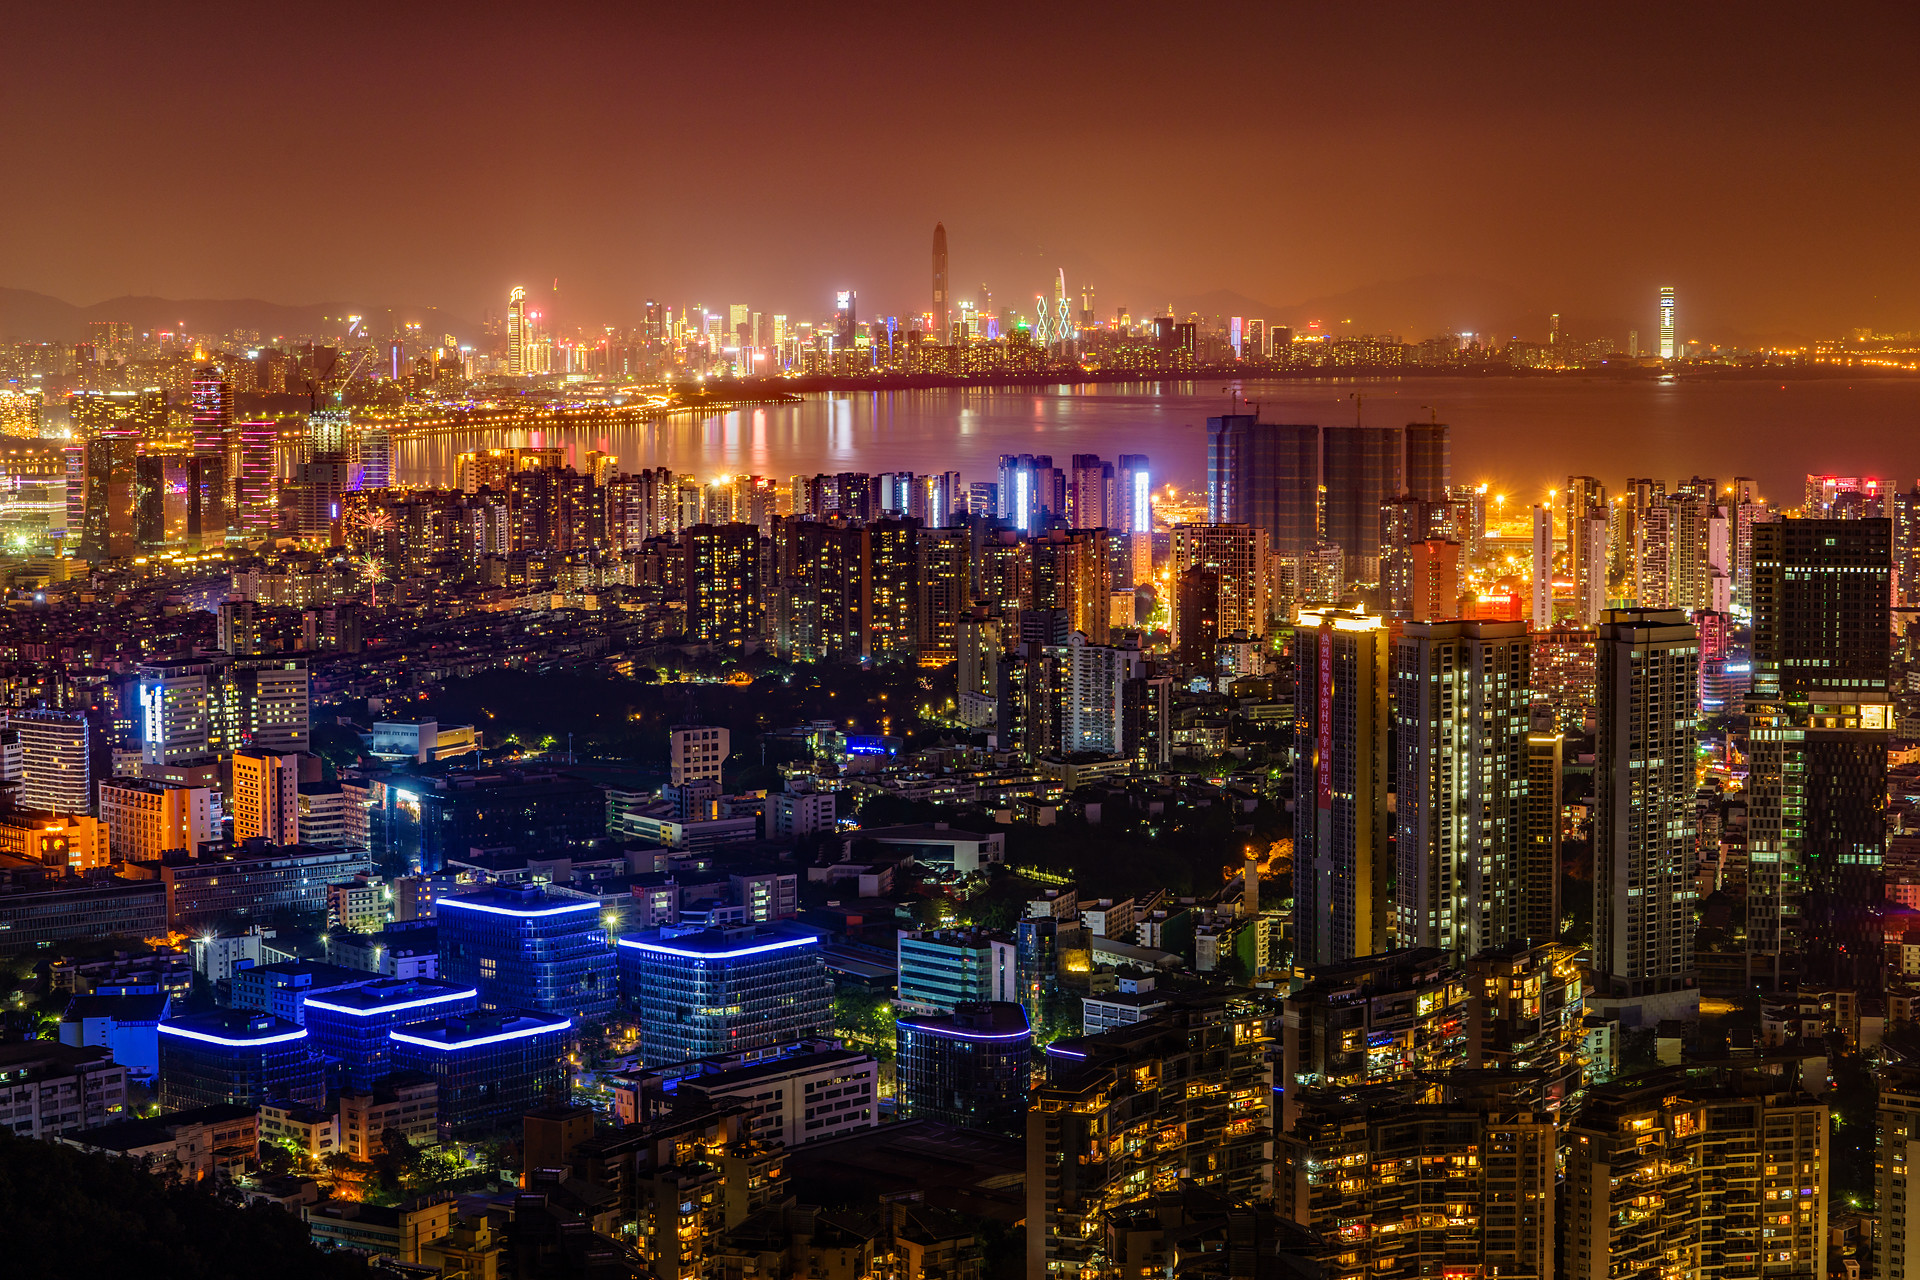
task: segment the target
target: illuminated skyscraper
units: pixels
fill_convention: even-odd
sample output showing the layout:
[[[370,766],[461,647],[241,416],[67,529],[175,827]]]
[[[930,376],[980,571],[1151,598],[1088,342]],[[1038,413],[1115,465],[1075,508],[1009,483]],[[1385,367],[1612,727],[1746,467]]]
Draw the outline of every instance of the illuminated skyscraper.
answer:
[[[1295,829],[1296,965],[1313,966],[1376,953],[1389,948],[1389,755],[1389,634],[1381,619],[1336,609],[1302,611],[1296,630],[1295,759],[1299,762]]]
[[[1878,973],[1879,927],[1874,911],[1883,891],[1887,748],[1892,718],[1889,679],[1890,521],[1797,519],[1753,525],[1752,688],[1746,704],[1749,732],[1747,935],[1759,982],[1776,958],[1815,982],[1873,982]]]
[[[1532,547],[1532,622],[1536,629],[1544,630],[1551,627],[1553,619],[1553,553],[1555,544],[1552,508],[1545,504],[1537,504],[1532,508],[1533,524]]]
[[[1519,622],[1409,622],[1394,648],[1394,705],[1397,722],[1396,945],[1443,948],[1458,958],[1525,940],[1528,757],[1531,648],[1527,625]]]
[[[857,291],[846,290],[836,293],[835,344],[836,348],[850,348],[854,346],[858,326],[857,317]]]
[[[946,345],[952,342],[950,314],[952,305],[949,286],[948,255],[947,239],[943,224],[937,223],[934,230],[932,254],[932,312],[935,321],[937,342]]]
[[[531,372],[530,346],[531,336],[526,300],[528,292],[524,286],[515,286],[510,292],[507,318],[508,360],[508,375],[518,377]]]
[[[1316,425],[1259,423],[1251,413],[1208,418],[1208,521],[1214,523],[1247,523],[1266,530],[1272,551],[1285,556],[1297,556],[1313,551],[1319,543],[1320,428]]]
[[[231,386],[212,365],[196,370],[191,391],[193,432],[187,515],[187,540],[193,547],[222,545],[229,523],[228,507],[233,478],[230,442],[235,419]]]
[[[1603,996],[1636,997],[1681,991],[1692,983],[1695,886],[1694,763],[1698,714],[1698,635],[1683,611],[1644,608],[1608,611],[1600,627],[1596,649],[1597,714],[1594,836],[1594,980]]]
[[[1676,306],[1675,287],[1664,286],[1660,289],[1659,304],[1659,357],[1664,360],[1678,359],[1679,352],[1675,326]]]
[[[276,527],[278,510],[277,427],[272,421],[238,423],[231,429],[228,462],[233,475],[233,516],[231,522],[245,537],[257,538],[268,535]],[[210,537],[203,517],[203,538]]]
[[[1109,527],[1117,545],[1112,586],[1117,590],[1132,587],[1149,579],[1152,572],[1152,517],[1150,468],[1147,455],[1119,455],[1112,490],[1112,521]]]

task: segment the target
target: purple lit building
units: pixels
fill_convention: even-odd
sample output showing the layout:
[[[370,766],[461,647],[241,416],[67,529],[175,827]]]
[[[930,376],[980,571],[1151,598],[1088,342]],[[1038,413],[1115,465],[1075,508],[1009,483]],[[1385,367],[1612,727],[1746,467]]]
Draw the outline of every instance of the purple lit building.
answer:
[[[1031,1078],[1032,1032],[1024,1010],[1017,1003],[989,1002],[957,1005],[952,1015],[900,1019],[897,1023],[896,1094],[902,1116],[1013,1136],[1023,1135]]]

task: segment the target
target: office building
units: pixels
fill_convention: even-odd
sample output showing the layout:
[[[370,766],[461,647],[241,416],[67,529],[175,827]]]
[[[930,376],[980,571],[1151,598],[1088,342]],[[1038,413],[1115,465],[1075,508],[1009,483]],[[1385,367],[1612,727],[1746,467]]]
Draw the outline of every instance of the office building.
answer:
[[[438,1127],[443,1140],[464,1140],[483,1136],[519,1120],[528,1110],[565,1101],[567,1088],[566,1051],[575,1023],[563,1014],[504,1009],[407,1025],[388,1032],[394,1069],[428,1075],[437,1085]]]
[[[1380,618],[1337,609],[1302,611],[1296,633],[1295,758],[1296,762],[1295,885],[1298,964],[1312,966],[1374,953],[1386,947],[1390,929],[1387,792],[1389,779],[1389,635]]]
[[[896,943],[897,1004],[900,1009],[922,1014],[950,1013],[962,1004],[1017,1001],[1020,989],[1016,948],[1014,941],[979,930],[900,932]]]
[[[382,877],[369,873],[361,874],[328,885],[327,923],[329,930],[368,934],[380,933],[390,920],[390,887]]]
[[[319,917],[326,911],[328,884],[372,870],[365,850],[262,845],[257,847],[223,847],[204,852],[200,859],[136,869],[141,878],[156,879],[165,886],[169,926],[190,932],[269,917],[280,911]]]
[[[1316,1095],[1280,1142],[1276,1189],[1281,1215],[1315,1234],[1307,1250],[1323,1280],[1413,1280],[1433,1274],[1546,1279],[1554,1275],[1556,1139],[1553,1117],[1539,1110],[1496,1102],[1410,1103],[1377,1090],[1352,1098]]]
[[[1033,1035],[1024,1009],[1015,1002],[959,1004],[951,1014],[900,1018],[896,1023],[896,1095],[901,1118],[922,1120],[1013,1136],[1023,1136],[1031,1079]]]
[[[695,1104],[718,1110],[733,1106],[745,1108],[748,1129],[754,1140],[791,1149],[872,1128],[879,1124],[878,1062],[870,1055],[846,1049],[836,1040],[806,1039],[772,1047],[659,1066],[618,1076],[614,1084],[613,1118],[623,1127],[660,1121]]]
[[[236,840],[264,839],[274,844],[291,845],[299,843],[299,756],[268,750],[236,751],[232,757],[234,804],[234,834]]]
[[[770,840],[791,840],[834,830],[837,822],[837,792],[784,792],[767,796],[765,834]]]
[[[1216,992],[1182,1001],[1155,1019],[1090,1037],[1057,1040],[1048,1047],[1046,1083],[1034,1085],[1027,1118],[1026,1267],[1028,1280],[1062,1279],[1106,1271],[1112,1230],[1128,1214],[1154,1205],[1158,1178],[1179,1171],[1197,1187],[1230,1202],[1246,1203],[1267,1197],[1272,1186],[1272,1051],[1276,1030],[1263,998],[1237,992]],[[1155,1141],[1128,1141],[1129,1134],[1155,1134]]]
[[[367,1091],[393,1072],[391,1031],[424,1022],[469,1016],[477,1012],[478,994],[473,988],[430,978],[420,979],[378,979],[305,997],[302,1005],[312,1048],[340,1064],[341,1078],[348,1089]]]
[[[324,1061],[312,1051],[308,1030],[270,1014],[236,1009],[181,1016],[159,1024],[159,1093],[162,1110],[230,1104],[256,1107],[269,1100],[286,1100],[317,1108],[324,1106],[327,1095]]]
[[[1596,649],[1597,728],[1594,779],[1594,972],[1603,995],[1633,998],[1680,992],[1688,986],[1692,974],[1695,886],[1694,752],[1696,751],[1698,637],[1686,614],[1676,610],[1611,610],[1600,625]]]
[[[64,877],[43,882],[0,887],[0,955],[15,955],[79,939],[97,940],[108,937],[136,939],[157,936],[167,930],[166,891],[159,883],[102,882]]]
[[[383,867],[430,875],[442,873],[449,858],[464,857],[471,849],[513,849],[550,854],[591,845],[607,836],[605,792],[589,781],[533,770],[509,770],[394,773],[378,778],[368,792],[371,805],[366,814],[371,848]]]
[[[1827,1273],[1831,1119],[1828,1106],[1772,1074],[1776,1067],[1689,1075],[1677,1069],[1594,1088],[1579,1121],[1560,1135],[1565,1155],[1565,1188],[1560,1215],[1561,1263],[1555,1274],[1581,1280],[1605,1280],[1655,1269],[1682,1280],[1701,1280],[1733,1274],[1821,1277]]]
[[[85,715],[48,711],[12,710],[5,714],[4,727],[16,734],[19,748],[19,787],[13,801],[21,807],[63,814],[89,814],[93,812],[89,728]]]
[[[366,973],[320,962],[291,959],[242,966],[233,971],[229,979],[229,1000],[232,1008],[267,1013],[296,1026],[305,1026],[304,1004],[309,995],[343,991],[365,984],[370,980]]]
[[[622,936],[618,941],[621,988],[640,1022],[643,1060],[661,1064],[767,1047],[828,1032],[832,1027],[831,992],[818,932],[789,921],[758,925],[700,929],[656,928]]]
[[[1394,647],[1393,689],[1397,750],[1395,937],[1400,946],[1436,947],[1458,958],[1523,940],[1528,887],[1524,873],[1529,844],[1528,814],[1531,640],[1524,622],[1411,622]]]
[[[1661,360],[1676,360],[1681,354],[1677,338],[1676,317],[1676,289],[1672,286],[1661,286],[1659,293],[1658,322],[1658,355]]]
[[[936,342],[945,346],[953,341],[951,322],[952,301],[949,283],[947,236],[943,224],[937,222],[933,235],[932,258],[932,288],[931,309],[934,325],[933,335]]]
[[[510,290],[507,311],[507,374],[511,377],[525,376],[533,372],[531,319],[527,304],[527,289],[523,286],[515,286]]]
[[[1874,911],[1883,891],[1888,739],[1894,724],[1890,688],[1891,525],[1887,519],[1797,519],[1753,526],[1752,685],[1746,703],[1749,731],[1747,938],[1765,982],[1778,981],[1785,966],[1810,981],[1848,985],[1872,983],[1879,972],[1880,931]]]
[[[221,826],[217,792],[210,788],[141,779],[118,778],[100,783],[97,803],[100,820],[107,828],[110,846],[116,859],[133,862],[157,862],[165,852],[184,849],[191,858],[219,840]]]
[[[109,1048],[97,1044],[73,1045],[40,1039],[0,1045],[0,1115],[5,1115],[7,1131],[17,1138],[52,1139],[60,1135],[107,1124],[126,1116],[129,1065],[116,1061]]]
[[[551,886],[532,883],[513,886],[495,886],[438,900],[439,977],[477,989],[481,1009],[532,1011],[590,1020],[606,1016],[617,1004],[615,965],[602,919],[603,903],[598,899]]]

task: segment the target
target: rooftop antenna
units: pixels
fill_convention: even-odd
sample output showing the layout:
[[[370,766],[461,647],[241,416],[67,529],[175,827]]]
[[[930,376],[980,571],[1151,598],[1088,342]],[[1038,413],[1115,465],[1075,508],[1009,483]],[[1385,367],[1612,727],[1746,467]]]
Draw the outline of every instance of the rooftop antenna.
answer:
[[[1354,402],[1355,416],[1354,426],[1359,427],[1361,423],[1361,413],[1364,397],[1360,392],[1349,393],[1349,398]]]

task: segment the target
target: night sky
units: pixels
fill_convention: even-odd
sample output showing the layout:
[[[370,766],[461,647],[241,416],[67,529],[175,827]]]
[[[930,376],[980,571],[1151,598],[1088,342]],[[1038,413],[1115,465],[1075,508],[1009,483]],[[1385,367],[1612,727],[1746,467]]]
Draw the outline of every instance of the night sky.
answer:
[[[559,293],[560,326],[632,322],[646,298],[822,315],[835,288],[857,287],[865,314],[924,310],[932,224],[949,228],[956,295],[1026,306],[1057,268],[1139,315],[1225,289],[1279,308],[1369,290],[1325,307],[1407,332],[1436,318],[1409,297],[1460,297],[1464,329],[1477,296],[1650,330],[1653,290],[1678,285],[1688,334],[1724,340],[1920,326],[1914,6],[1774,6],[1131,5],[127,5],[85,3],[9,7],[0,116],[8,121],[9,197],[0,202],[1,283],[88,303],[120,294],[433,304],[476,318],[516,282]]]

